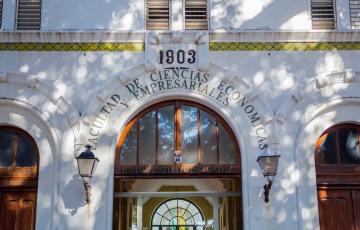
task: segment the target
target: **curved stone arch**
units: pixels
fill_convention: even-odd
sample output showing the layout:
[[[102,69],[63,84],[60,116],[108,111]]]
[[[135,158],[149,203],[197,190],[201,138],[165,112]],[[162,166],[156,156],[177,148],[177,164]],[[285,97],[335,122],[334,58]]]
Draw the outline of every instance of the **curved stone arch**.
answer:
[[[299,89],[290,93],[290,95],[282,105],[277,111],[275,115],[276,120],[281,123],[285,123],[290,116],[293,111],[295,106],[297,106],[302,103],[308,104],[311,99],[319,100],[316,98],[312,98],[315,93],[328,89],[332,89],[336,91],[341,91],[341,87],[336,89],[336,86],[340,86],[344,84],[348,84],[352,83],[359,84],[360,82],[360,72],[357,72],[348,70],[344,72],[336,72],[327,74],[323,74],[316,77],[310,80],[303,85],[299,87]],[[320,103],[327,100],[325,99],[319,101]]]
[[[38,77],[20,73],[0,73],[0,124],[9,125],[19,128],[29,133],[34,139],[39,149],[40,160],[39,167],[38,191],[36,219],[41,221],[36,221],[36,228],[43,229],[54,229],[58,227],[61,213],[63,208],[60,201],[67,199],[60,195],[63,185],[60,180],[64,175],[61,170],[63,159],[66,155],[70,159],[74,158],[74,149],[70,149],[63,148],[64,144],[69,143],[75,148],[74,141],[78,134],[80,124],[78,115],[73,108],[58,92],[55,88],[45,83]],[[75,161],[71,160],[70,164],[73,165]],[[75,172],[77,167],[73,167]]]
[[[257,154],[247,154],[261,151],[257,147],[257,142],[253,140],[255,131],[249,119],[241,109],[235,107],[225,108],[215,101],[197,93],[186,92],[179,90],[175,90],[171,92],[163,92],[152,95],[139,101],[121,97],[119,101],[124,100],[124,105],[119,105],[114,109],[101,126],[101,131],[94,131],[98,136],[96,143],[96,150],[99,154],[100,161],[105,163],[98,165],[98,169],[103,173],[97,175],[98,179],[94,180],[94,188],[98,197],[94,197],[94,206],[98,207],[101,206],[99,200],[107,200],[106,209],[101,211],[107,216],[107,224],[106,229],[111,229],[112,217],[114,160],[116,145],[119,136],[122,132],[125,125],[139,112],[157,102],[174,99],[185,99],[200,103],[210,108],[219,113],[234,131],[238,142],[240,146],[243,177],[243,206],[248,207],[256,205],[257,201],[261,206],[262,200],[255,194],[249,194],[249,186],[262,187],[262,180],[254,182],[249,179],[252,175],[254,171],[258,172],[258,167],[256,163]],[[144,64],[139,64],[115,78],[109,81],[89,103],[89,106],[84,114],[83,118],[84,124],[81,128],[81,136],[82,144],[89,143],[88,139],[92,124],[97,117],[104,104],[108,102],[112,95],[120,90],[126,90],[124,84],[131,81],[140,76],[144,76],[147,72]],[[261,118],[261,123],[264,127],[264,133],[270,134],[269,124],[271,123],[273,117],[273,113],[268,105],[254,89],[247,83],[232,72],[214,64],[210,64],[206,72],[210,73],[217,77],[233,84],[256,108]],[[246,208],[243,215],[245,226],[249,226],[250,222],[251,209]],[[95,223],[95,227],[100,227],[101,223]],[[260,177],[259,173],[255,173],[255,177]],[[248,133],[244,130],[253,130]]]
[[[286,190],[291,190],[292,196],[296,197],[296,201],[297,213],[299,221],[299,229],[317,229],[319,225],[318,220],[318,213],[316,179],[314,152],[315,142],[318,138],[325,130],[334,125],[349,122],[356,123],[360,123],[360,119],[357,115],[360,111],[360,73],[352,71],[346,71],[344,72],[331,73],[318,76],[305,84],[297,91],[293,93],[277,112],[275,116],[276,122],[279,126],[278,132],[283,136],[283,143],[281,147],[281,151],[289,154],[283,154],[279,168],[279,173],[278,178],[281,182],[282,186],[277,187],[278,193],[286,193]]]
[[[128,82],[138,77],[143,75],[147,72],[144,64],[140,64],[136,66],[121,74],[116,78],[112,79],[103,87],[98,92],[95,97],[91,98],[89,105],[83,114],[82,119],[85,125],[90,125],[103,105],[112,95],[115,92],[120,88],[124,88],[124,85]],[[242,92],[245,96],[247,98],[255,104],[260,113],[262,118],[262,122],[267,125],[273,120],[273,112],[268,104],[260,95],[248,82],[241,78],[237,76],[237,74],[231,71],[225,69],[215,64],[210,63],[206,71],[215,75],[219,78],[234,84],[238,90]],[[81,133],[81,141],[86,141],[84,135],[86,131],[82,129],[80,133]],[[180,93],[179,96],[183,96]]]
[[[32,90],[32,95],[40,94],[44,96],[44,101],[53,105],[57,107],[66,118],[66,121],[73,131],[74,134],[77,138],[79,130],[79,116],[75,108],[65,100],[63,96],[58,89],[51,85],[46,83],[42,79],[35,75],[31,75],[20,73],[0,72],[0,84],[3,85],[16,86],[20,88]],[[38,105],[33,104],[34,108],[42,112],[46,117],[50,117],[53,112],[51,111],[46,111],[47,109],[45,106],[41,107],[39,102]],[[3,98],[23,100],[22,95],[20,94],[11,94],[10,96],[8,91],[6,95],[0,95],[2,99]],[[32,104],[30,101],[26,103]]]

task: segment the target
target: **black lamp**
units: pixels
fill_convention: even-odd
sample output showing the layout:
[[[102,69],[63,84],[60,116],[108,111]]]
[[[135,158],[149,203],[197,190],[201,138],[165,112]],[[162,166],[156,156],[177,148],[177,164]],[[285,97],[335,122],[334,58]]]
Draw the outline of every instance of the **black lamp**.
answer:
[[[278,162],[280,157],[280,155],[270,155],[269,153],[269,149],[268,145],[265,145],[265,151],[266,155],[264,154],[258,157],[257,160],[258,163],[264,177],[266,177],[268,181],[268,183],[264,185],[264,199],[267,204],[269,201],[269,192],[271,188],[273,181],[275,174],[276,176],[278,166]]]
[[[99,160],[90,149],[93,147],[87,144],[86,146],[86,150],[83,152],[77,157],[76,156],[78,166],[79,174],[82,177],[86,193],[86,203],[88,204],[92,201],[90,200],[91,192],[91,187],[89,183],[95,172]]]

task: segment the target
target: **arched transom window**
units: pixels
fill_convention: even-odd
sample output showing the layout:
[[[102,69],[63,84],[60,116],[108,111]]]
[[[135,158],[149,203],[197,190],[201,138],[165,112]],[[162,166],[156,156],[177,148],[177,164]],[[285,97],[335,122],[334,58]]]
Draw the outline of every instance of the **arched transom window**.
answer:
[[[124,172],[123,168],[129,168],[129,166],[138,166],[139,171],[133,171],[132,174],[144,172],[144,170],[154,170],[158,166],[173,165],[176,160],[181,163],[181,167],[185,169],[192,166],[192,170],[199,173],[210,169],[198,166],[201,165],[229,166],[228,169],[234,170],[240,168],[240,151],[234,135],[229,127],[220,116],[211,110],[203,106],[196,103],[185,101],[168,101],[156,105],[143,111],[130,122],[121,136],[118,145],[116,156],[117,171]],[[215,168],[209,170],[218,171],[226,171],[226,167],[220,168]],[[154,166],[150,168],[147,166]]]
[[[171,199],[163,203],[157,208],[153,214],[151,224],[152,230],[171,229],[202,229],[205,224],[203,216],[199,209],[196,205],[189,201],[184,199]]]
[[[360,151],[359,147],[360,139],[360,126],[352,124],[343,124],[341,125],[337,125],[331,128],[324,132],[318,140],[316,146],[316,162],[319,167],[324,166],[332,166],[343,167],[360,164]]]
[[[9,126],[0,126],[0,174],[2,174],[11,177],[10,174],[26,177],[37,177],[38,163],[38,150],[36,145],[33,139],[30,135],[23,131],[19,129]],[[2,180],[5,178],[3,176]]]

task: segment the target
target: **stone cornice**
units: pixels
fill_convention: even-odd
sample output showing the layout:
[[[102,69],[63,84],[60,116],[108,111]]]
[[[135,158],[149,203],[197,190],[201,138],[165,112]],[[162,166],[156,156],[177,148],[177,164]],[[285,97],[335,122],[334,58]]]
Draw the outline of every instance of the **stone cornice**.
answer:
[[[217,31],[151,31],[153,37],[162,37],[165,43],[172,43],[174,38],[182,42],[190,40],[202,34],[209,35],[204,37],[209,37],[209,51],[315,51],[321,51],[342,50],[347,51],[356,50],[360,50],[360,32],[352,30],[341,31],[255,31],[215,30]],[[0,31],[0,51],[96,51],[144,51],[146,46],[150,44],[146,39],[148,32],[142,31],[58,31],[52,32],[48,31]]]
[[[213,31],[208,31],[210,36],[210,42],[360,42],[360,31],[350,30],[308,31],[267,30],[250,30],[246,31],[228,30],[211,30]],[[94,31],[0,31],[0,43],[107,43],[130,42],[144,42],[146,33],[145,31],[108,31],[96,30]],[[185,34],[197,32],[195,31],[186,31],[182,32],[176,31],[155,31],[155,33],[167,34],[176,33]]]
[[[0,43],[105,43],[138,42],[144,42],[145,38],[145,32],[135,32],[123,31],[119,32],[109,31],[0,31]]]

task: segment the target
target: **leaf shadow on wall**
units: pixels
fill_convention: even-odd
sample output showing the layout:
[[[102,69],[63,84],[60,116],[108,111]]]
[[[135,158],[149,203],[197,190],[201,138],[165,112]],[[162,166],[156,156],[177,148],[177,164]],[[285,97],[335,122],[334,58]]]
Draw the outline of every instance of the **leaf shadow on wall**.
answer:
[[[85,197],[86,197],[85,191],[83,187],[83,181],[78,177],[80,176],[75,174],[69,182],[64,188],[61,194],[65,209],[68,210],[70,215],[74,216],[79,208],[84,206],[86,205],[86,201]],[[80,191],[77,193],[73,192],[75,191]]]

